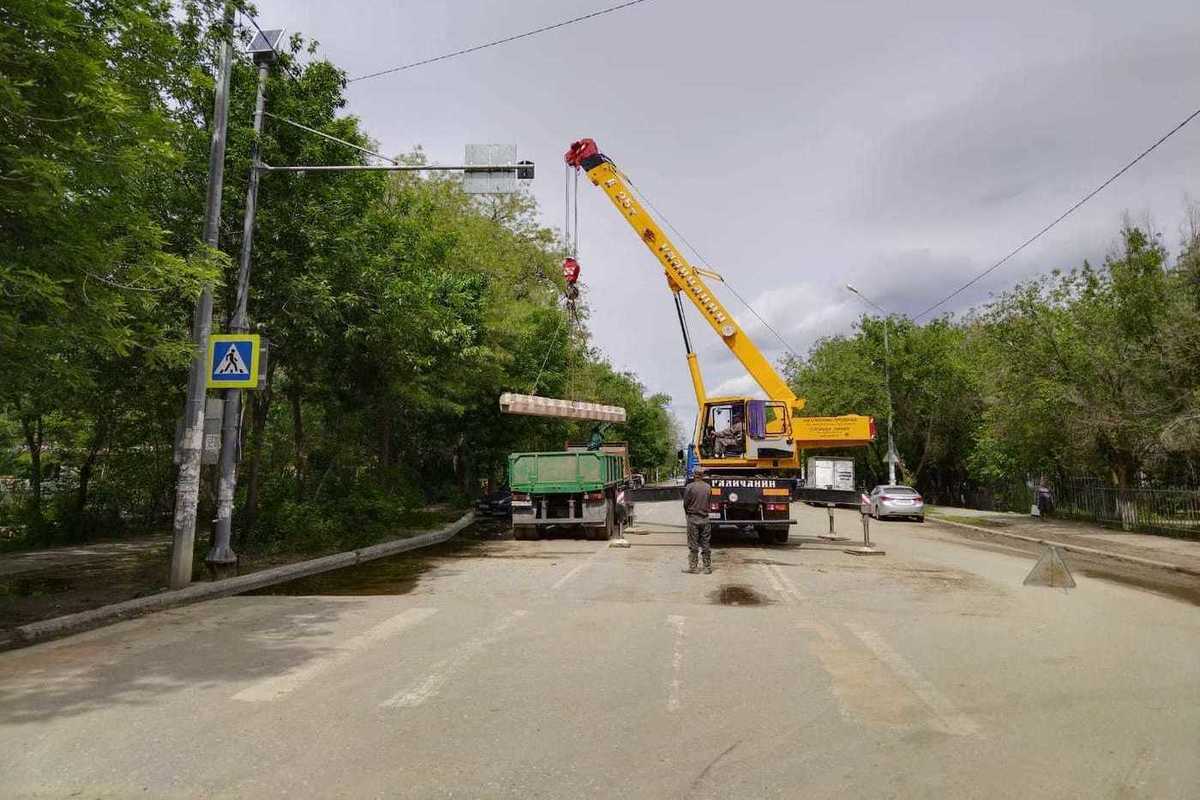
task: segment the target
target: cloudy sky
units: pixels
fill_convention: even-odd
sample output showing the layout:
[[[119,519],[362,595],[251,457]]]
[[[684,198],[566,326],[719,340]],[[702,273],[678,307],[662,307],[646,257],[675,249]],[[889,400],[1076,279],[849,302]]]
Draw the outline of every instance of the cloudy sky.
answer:
[[[953,0],[786,2],[781,0],[652,0],[619,12],[463,57],[349,84],[350,109],[387,153],[401,153],[421,145],[433,163],[461,163],[465,143],[512,143],[539,167],[534,189],[548,226],[562,227],[564,150],[575,138],[592,137],[717,270],[802,354],[820,336],[848,332],[865,307],[843,288],[850,282],[890,312],[916,314],[1013,249],[1200,105],[1200,9],[1195,0],[1009,0],[1001,4]],[[398,1],[258,0],[259,21],[320,40],[320,53],[356,76],[529,30],[614,4],[616,0]],[[597,188],[580,186],[580,253],[596,341],[618,367],[635,371],[650,390],[672,394],[675,412],[690,431],[695,406],[670,297],[659,266]],[[1197,119],[1078,212],[987,279],[958,297],[946,310],[960,312],[1032,273],[1104,258],[1126,213],[1155,222],[1174,250],[1188,197],[1200,199],[1200,124]],[[695,315],[690,322],[710,393],[753,391],[752,382]],[[726,303],[772,360],[785,349],[728,294]]]

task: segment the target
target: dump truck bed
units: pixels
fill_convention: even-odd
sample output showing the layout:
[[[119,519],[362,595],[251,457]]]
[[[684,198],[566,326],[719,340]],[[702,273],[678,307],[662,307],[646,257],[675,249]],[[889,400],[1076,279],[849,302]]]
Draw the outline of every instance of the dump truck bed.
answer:
[[[604,452],[557,452],[514,453],[509,456],[509,478],[512,491],[533,494],[586,492],[599,490],[625,479],[625,465],[623,456]]]

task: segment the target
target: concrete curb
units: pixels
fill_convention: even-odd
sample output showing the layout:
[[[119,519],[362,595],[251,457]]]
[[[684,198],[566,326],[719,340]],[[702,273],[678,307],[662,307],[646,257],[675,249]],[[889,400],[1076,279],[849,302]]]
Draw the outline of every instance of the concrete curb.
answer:
[[[168,591],[21,626],[14,629],[15,641],[27,644],[83,631],[147,613],[237,594],[302,577],[351,566],[384,557],[441,543],[452,538],[474,521],[474,512],[469,512],[458,520],[435,531],[368,547],[268,569],[246,575],[208,583],[196,584],[180,590]]]
[[[927,519],[940,524],[960,527],[998,536],[1039,544],[1052,546],[1063,550],[1132,563],[1200,577],[1200,569],[1159,561],[1100,550],[1093,548],[1022,535],[974,525],[941,519],[932,515],[927,515]]]

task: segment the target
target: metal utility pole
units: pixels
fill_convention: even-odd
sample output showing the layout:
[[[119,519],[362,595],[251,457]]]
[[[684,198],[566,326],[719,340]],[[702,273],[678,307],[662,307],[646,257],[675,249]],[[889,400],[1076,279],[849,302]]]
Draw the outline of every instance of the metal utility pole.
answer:
[[[189,376],[177,484],[169,586],[173,589],[185,588],[191,581],[194,542],[201,470],[201,457],[206,391],[206,370],[207,350],[212,324],[212,287],[205,285],[195,305],[193,323],[193,338],[196,350]],[[224,20],[226,31],[218,62],[211,139],[204,232],[204,240],[207,246],[214,249],[218,246],[230,80],[233,53],[232,46],[234,6],[227,3]]]
[[[220,466],[216,516],[211,547],[205,560],[214,574],[220,576],[236,565],[236,555],[231,546],[232,517],[236,485],[241,415],[241,389],[225,389],[224,394]],[[254,48],[258,40],[272,35],[278,40],[283,31],[266,31],[252,43],[251,52],[258,69],[257,89],[253,124],[254,138],[251,170],[248,183],[235,305],[229,327],[231,333],[248,333],[247,309],[253,234],[261,163],[258,138],[262,130],[268,74],[275,57],[273,42],[265,41],[265,48]]]
[[[885,354],[885,388],[888,406],[888,418],[887,422],[888,440],[888,451],[887,456],[889,475],[889,484],[894,485],[896,481],[896,468],[897,455],[894,445],[892,426],[893,422],[893,402],[890,390],[890,350],[888,332],[890,325],[890,315],[883,309],[864,295],[852,285],[847,284],[845,288],[863,301],[883,314]]]

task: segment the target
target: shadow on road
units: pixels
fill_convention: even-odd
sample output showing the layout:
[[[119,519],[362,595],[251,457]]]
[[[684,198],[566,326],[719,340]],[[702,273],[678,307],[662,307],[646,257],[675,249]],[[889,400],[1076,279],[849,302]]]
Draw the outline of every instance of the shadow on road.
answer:
[[[277,675],[327,653],[331,648],[313,646],[308,640],[328,634],[336,621],[365,603],[313,597],[294,600],[292,607],[279,607],[265,614],[253,605],[236,609],[207,604],[213,618],[198,623],[195,611],[162,613],[133,624],[155,627],[134,637],[129,630],[106,630],[29,649],[0,654],[0,725],[11,725],[86,713],[114,706],[153,706],[164,696]]]

